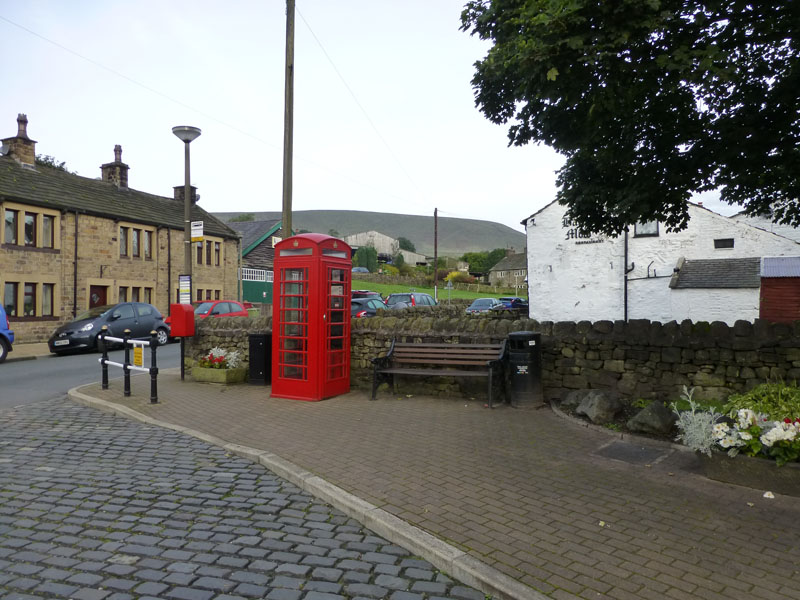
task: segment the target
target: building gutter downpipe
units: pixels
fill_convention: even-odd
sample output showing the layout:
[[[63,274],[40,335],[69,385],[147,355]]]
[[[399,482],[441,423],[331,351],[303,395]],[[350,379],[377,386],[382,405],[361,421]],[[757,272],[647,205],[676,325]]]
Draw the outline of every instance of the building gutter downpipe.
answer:
[[[74,225],[74,250],[73,273],[73,305],[72,316],[74,319],[77,315],[77,294],[78,286],[77,282],[78,274],[78,237],[79,227],[78,222],[79,214],[77,210],[74,213],[75,222]]]
[[[628,228],[626,227],[624,234],[624,298],[623,302],[624,310],[624,321],[628,323],[628,273],[634,270],[636,264],[632,263],[629,269],[628,264],[629,255],[628,236]]]

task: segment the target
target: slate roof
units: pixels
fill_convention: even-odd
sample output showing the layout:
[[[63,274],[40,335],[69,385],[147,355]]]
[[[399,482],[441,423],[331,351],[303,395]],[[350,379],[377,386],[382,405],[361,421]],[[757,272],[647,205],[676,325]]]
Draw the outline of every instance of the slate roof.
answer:
[[[669,287],[678,289],[703,288],[760,288],[760,257],[753,258],[710,259],[696,260],[684,260],[679,271],[674,277]]]
[[[273,220],[230,222],[227,225],[242,235],[242,244],[243,254],[247,254],[251,247],[259,243],[267,236],[273,234],[273,232],[280,228],[281,219],[271,219]]]
[[[128,188],[118,188],[115,184],[97,179],[91,179],[56,169],[39,166],[34,168],[22,165],[12,158],[3,155],[0,159],[0,199],[60,210],[72,211],[150,225],[160,225],[180,230],[184,230],[183,202],[170,197],[162,197]],[[195,204],[191,210],[191,220],[204,221],[204,233],[225,238],[237,238],[237,233],[221,221]]]
[[[502,259],[491,268],[489,270],[490,272],[495,271],[526,270],[527,270],[527,257],[525,253],[516,253]]]
[[[800,257],[794,256],[792,257],[763,257],[761,264],[761,277],[774,278],[800,277]]]

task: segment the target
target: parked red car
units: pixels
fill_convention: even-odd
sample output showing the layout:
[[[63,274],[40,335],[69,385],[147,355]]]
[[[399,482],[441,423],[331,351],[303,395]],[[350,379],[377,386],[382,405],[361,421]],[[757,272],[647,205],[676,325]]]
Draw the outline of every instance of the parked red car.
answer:
[[[247,317],[248,313],[247,308],[252,307],[252,303],[224,300],[207,300],[194,303],[194,313],[196,318],[204,319],[210,317]],[[165,323],[171,324],[171,317],[169,316],[164,319]]]

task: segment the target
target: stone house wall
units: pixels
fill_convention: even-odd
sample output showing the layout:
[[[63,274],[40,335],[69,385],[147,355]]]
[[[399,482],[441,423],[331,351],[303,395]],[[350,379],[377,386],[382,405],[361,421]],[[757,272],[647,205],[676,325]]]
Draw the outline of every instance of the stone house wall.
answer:
[[[800,379],[800,321],[793,325],[740,321],[731,327],[721,322],[672,322],[664,324],[645,320],[619,321],[544,322],[510,317],[466,316],[462,306],[437,306],[393,311],[368,319],[354,319],[352,323],[351,352],[351,386],[367,389],[371,386],[372,370],[370,359],[387,351],[393,338],[403,341],[468,343],[473,342],[502,341],[513,331],[529,331],[541,334],[543,388],[546,399],[555,399],[572,390],[593,388],[618,391],[623,397],[676,399],[684,386],[695,388],[695,397],[707,399],[725,399],[729,394],[742,392],[768,380],[782,380],[790,384]],[[247,333],[267,331],[272,322],[263,320],[220,320],[198,326],[198,339],[192,341],[205,351],[234,339],[246,356]],[[485,392],[485,381],[426,379],[417,377],[399,381],[399,392],[471,396]]]

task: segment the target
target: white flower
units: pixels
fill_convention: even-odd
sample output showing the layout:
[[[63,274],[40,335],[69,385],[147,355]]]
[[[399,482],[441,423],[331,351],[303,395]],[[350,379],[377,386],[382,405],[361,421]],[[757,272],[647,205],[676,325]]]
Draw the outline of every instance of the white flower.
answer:
[[[742,440],[751,440],[753,436],[749,433],[745,431],[741,431],[740,433],[739,431],[739,435]]]
[[[737,414],[738,420],[737,424],[739,429],[746,429],[755,424],[756,422],[756,415],[752,410],[748,409],[740,409]]]
[[[770,448],[775,442],[783,440],[794,440],[798,434],[798,429],[793,426],[793,425],[782,422],[772,423],[773,427],[760,436],[761,443]]]
[[[719,440],[723,439],[728,433],[730,428],[727,423],[721,422],[722,423],[717,423],[713,425],[713,435],[714,439]]]
[[[719,445],[724,448],[728,448],[743,445],[743,443],[736,438],[732,436],[727,436],[719,441]]]

